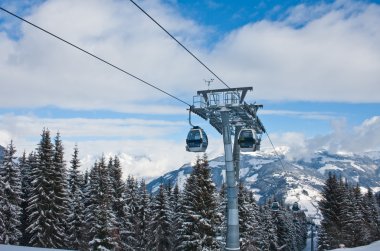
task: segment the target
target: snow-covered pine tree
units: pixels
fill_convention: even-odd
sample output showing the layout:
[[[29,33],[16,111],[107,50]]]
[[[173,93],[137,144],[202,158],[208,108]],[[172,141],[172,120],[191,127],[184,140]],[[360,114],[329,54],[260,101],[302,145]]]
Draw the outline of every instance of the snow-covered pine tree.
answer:
[[[366,226],[364,218],[364,209],[363,211],[364,206],[363,197],[358,183],[355,188],[347,185],[346,186],[348,190],[347,194],[348,196],[346,204],[348,207],[347,211],[349,212],[349,218],[345,227],[346,231],[346,234],[348,238],[346,246],[349,247],[354,247],[364,245],[369,243],[370,235],[366,230]]]
[[[180,245],[180,233],[183,222],[181,212],[183,211],[182,208],[182,203],[183,203],[182,199],[182,195],[179,189],[178,183],[175,184],[172,194],[171,199],[172,207],[171,205],[173,215],[172,216],[172,233],[176,233],[171,235],[173,246],[173,250],[178,250],[178,249]]]
[[[240,245],[242,250],[248,250],[253,248],[257,243],[255,239],[254,240],[255,234],[255,227],[258,223],[255,218],[253,206],[250,200],[249,195],[249,191],[244,187],[242,183],[240,183],[239,186],[238,202],[239,210],[239,223],[240,241]]]
[[[125,197],[124,199],[126,204],[127,214],[127,218],[126,225],[127,229],[123,232],[121,237],[122,241],[128,247],[124,250],[129,250],[133,251],[138,249],[139,247],[138,239],[135,225],[136,226],[138,223],[138,218],[137,214],[139,206],[138,193],[138,187],[137,182],[134,177],[129,175],[127,178],[126,185]]]
[[[227,225],[227,188],[225,183],[223,183],[216,197],[217,199],[216,203],[217,205],[217,215],[215,223],[216,225],[216,236],[218,243],[219,247],[223,247],[226,245]]]
[[[28,226],[26,230],[30,235],[29,245],[39,247],[57,248],[61,246],[63,241],[62,236],[63,230],[60,224],[56,224],[60,221],[55,218],[58,214],[52,210],[57,208],[57,205],[54,205],[55,201],[54,186],[56,177],[54,165],[54,147],[51,141],[49,130],[44,129],[42,133],[40,142],[37,148],[37,158],[36,165],[32,167],[31,175],[32,185],[28,202],[27,212],[29,216],[28,221]]]
[[[255,219],[256,224],[252,225],[254,226],[254,234],[253,239],[256,247],[257,247],[259,251],[264,244],[264,236],[263,238],[264,233],[263,229],[260,227],[260,223],[262,220],[262,216],[261,216],[259,207],[254,196],[254,193],[251,191],[249,191],[249,200],[252,207],[252,213]]]
[[[267,203],[260,207],[260,217],[259,228],[261,229],[262,233],[261,237],[262,239],[262,245],[260,246],[260,250],[277,250],[278,242],[277,231],[277,227],[275,223],[274,218],[272,215],[271,205],[272,201],[268,201]]]
[[[181,232],[181,241],[180,248],[183,250],[216,250],[220,249],[216,240],[216,225],[217,211],[215,186],[210,177],[210,172],[206,155],[205,154],[202,160],[198,157],[192,173],[186,182],[184,190],[183,210],[183,226]]]
[[[171,231],[171,211],[169,207],[169,198],[167,193],[167,189],[161,184],[157,195],[154,197],[151,210],[152,216],[149,225],[150,232],[151,234],[148,246],[150,250],[164,251],[168,251],[173,249],[173,244],[171,241],[171,235],[173,234]]]
[[[2,186],[0,188],[3,193],[2,198],[0,198],[0,213],[3,217],[2,221],[3,229],[0,229],[0,243],[17,245],[22,237],[21,230],[20,232],[22,210],[21,205],[22,200],[21,181],[21,175],[19,167],[16,161],[16,155],[15,157],[16,150],[12,142],[6,147],[3,160],[0,164],[0,174],[1,178],[0,182]]]
[[[380,208],[380,192],[376,192],[375,197],[376,202],[378,207]]]
[[[339,184],[336,198],[337,202],[336,212],[338,217],[336,223],[339,230],[339,234],[335,238],[339,241],[338,245],[343,244],[347,247],[353,246],[352,240],[353,236],[352,229],[354,228],[353,224],[355,223],[355,216],[353,198],[351,194],[349,185],[348,185],[347,181],[343,181],[343,177],[339,177]],[[358,231],[360,236],[360,229],[356,231]]]
[[[366,225],[366,230],[369,235],[369,237],[365,244],[368,244],[372,242],[380,239],[380,214],[379,207],[376,201],[375,197],[371,188],[367,186],[367,193],[363,196],[362,200],[363,206],[362,208],[364,216],[364,220]]]
[[[340,190],[338,181],[335,174],[329,173],[329,177],[326,181],[321,194],[322,198],[319,203],[319,208],[322,214],[323,218],[321,222],[320,231],[318,242],[318,250],[327,250],[337,248],[339,247],[340,241],[339,237],[341,229],[339,221],[339,217],[341,208],[338,201],[340,196],[338,193]]]
[[[19,159],[19,164],[21,175],[21,188],[22,196],[21,194],[22,201],[21,205],[22,211],[22,215],[20,221],[21,221],[21,225],[20,229],[22,234],[22,237],[20,241],[20,245],[27,245],[29,239],[26,232],[27,222],[27,214],[26,209],[28,205],[29,194],[31,189],[31,182],[30,178],[31,172],[31,168],[30,161],[28,161],[28,158],[26,152],[24,151],[22,155]],[[28,155],[32,157],[33,154]]]
[[[295,231],[294,238],[295,246],[296,250],[302,250],[306,247],[307,235],[308,231],[307,226],[307,220],[306,215],[304,211],[299,211],[297,212],[293,212],[293,223]]]
[[[125,184],[122,179],[122,173],[121,166],[119,158],[116,155],[114,158],[110,157],[108,164],[108,168],[110,177],[112,198],[112,210],[115,215],[116,225],[117,230],[121,236],[125,233],[126,229],[131,227],[127,227],[128,221],[128,216],[127,218],[128,211],[126,206],[125,197]],[[118,238],[118,245],[122,251],[127,249],[126,244],[122,240],[122,238]]]
[[[291,216],[284,206],[282,202],[279,210],[272,213],[274,218],[274,223],[276,224],[277,234],[278,242],[277,240],[278,247],[282,250],[297,250],[294,247],[293,236],[294,238],[294,229],[292,223],[292,218]]]
[[[138,250],[148,250],[147,245],[152,238],[149,227],[149,222],[152,216],[151,207],[152,209],[150,198],[146,188],[145,180],[141,180],[138,189],[137,193],[138,193],[137,197],[138,201],[138,208],[136,216],[137,216],[137,223],[134,227],[136,228],[136,239],[138,246]]]
[[[70,210],[70,214],[68,218],[69,234],[69,247],[76,250],[85,250],[84,236],[84,206],[83,202],[84,196],[82,192],[81,187],[83,182],[82,177],[79,171],[80,161],[78,155],[79,151],[77,145],[75,145],[74,150],[70,164],[68,179],[69,203]]]
[[[114,214],[112,210],[112,192],[110,180],[109,170],[105,163],[105,158],[102,156],[97,166],[98,175],[94,176],[98,178],[98,182],[95,183],[98,195],[97,199],[94,198],[93,217],[95,223],[92,227],[91,232],[93,233],[93,237],[89,244],[92,250],[117,250],[120,248],[118,246],[120,235],[116,227],[116,219]]]
[[[57,248],[64,248],[69,246],[65,245],[69,242],[69,233],[68,218],[70,213],[68,192],[67,175],[66,164],[64,160],[64,149],[60,135],[59,131],[54,139],[53,171],[53,196],[54,201],[52,205],[52,211],[55,215],[54,218],[55,222],[53,224],[57,226],[57,237],[55,241]]]
[[[96,230],[95,226],[97,223],[97,217],[98,209],[97,205],[100,204],[98,200],[100,196],[99,185],[100,174],[99,167],[97,161],[96,161],[93,166],[90,170],[88,177],[88,182],[85,187],[84,200],[84,204],[85,208],[84,213],[85,225],[85,229],[84,233],[85,235],[84,239],[86,244],[86,249],[90,249],[89,242],[94,238],[96,233],[95,230]]]
[[[5,186],[3,181],[3,177],[1,175],[0,178],[0,205],[1,207],[2,205],[2,204],[5,199],[4,191]],[[3,209],[0,207],[0,229],[0,233],[3,233],[5,230],[5,226],[4,221],[5,215],[3,213]],[[1,236],[0,238],[0,243],[2,243],[4,242]]]
[[[121,220],[124,216],[125,212],[124,211],[124,207],[125,203],[124,198],[125,188],[125,184],[122,179],[122,173],[121,166],[119,158],[116,155],[114,158],[110,158],[109,160],[108,167],[110,176],[110,180],[112,187],[112,191],[111,189],[113,199],[112,203],[112,207],[116,215],[117,220]]]
[[[89,178],[89,173],[87,169],[86,169],[83,176],[83,181],[81,185],[81,189],[83,194],[85,194],[86,190],[87,186],[88,188]]]

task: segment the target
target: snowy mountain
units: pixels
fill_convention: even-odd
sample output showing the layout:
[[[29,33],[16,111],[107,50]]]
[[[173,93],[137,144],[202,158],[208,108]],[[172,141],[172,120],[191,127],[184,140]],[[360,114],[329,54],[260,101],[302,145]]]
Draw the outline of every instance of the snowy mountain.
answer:
[[[283,158],[287,151],[283,149],[281,162],[274,152],[268,151],[263,151],[255,153],[241,154],[240,171],[240,179],[249,189],[253,191],[259,203],[263,203],[267,199],[273,196],[277,198],[284,197],[286,203],[292,204],[293,202],[297,201],[312,214],[316,213],[316,206],[319,199],[319,193],[329,172],[335,172],[337,175],[347,179],[349,183],[354,184],[358,182],[364,191],[367,187],[371,187],[375,192],[380,190],[380,152],[375,152],[360,154],[353,154],[341,153],[333,154],[326,151],[322,151],[316,152],[313,156],[308,159],[302,159],[289,161]],[[187,164],[176,170],[168,173],[152,181],[148,185],[148,190],[155,193],[161,183],[173,185],[178,184],[181,189],[192,170],[191,164]],[[225,182],[224,155],[209,161],[213,180],[218,188]]]

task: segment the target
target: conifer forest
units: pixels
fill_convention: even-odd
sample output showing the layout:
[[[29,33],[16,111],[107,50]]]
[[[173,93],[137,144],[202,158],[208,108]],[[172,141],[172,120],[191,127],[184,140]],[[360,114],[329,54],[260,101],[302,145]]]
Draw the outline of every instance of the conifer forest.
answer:
[[[24,152],[17,157],[16,148],[11,141],[6,148],[0,167],[0,244],[80,250],[224,250],[226,230],[226,188],[217,190],[210,176],[210,169],[206,155],[198,157],[190,176],[182,187],[162,184],[155,193],[148,193],[145,182],[130,176],[124,181],[122,177],[122,169],[119,158],[115,156],[107,159],[103,156],[94,163],[91,169],[84,173],[80,172],[79,150],[77,146],[73,149],[71,160],[64,160],[64,148],[59,132],[53,139],[49,130],[44,129],[34,152]],[[327,250],[339,247],[340,243],[350,247],[364,245],[380,239],[379,206],[377,197],[370,188],[365,195],[360,190],[359,185],[346,184],[343,179],[330,174],[324,186],[319,207],[323,217],[319,230],[318,250]],[[311,224],[304,211],[294,212],[290,206],[278,201],[271,200],[261,206],[256,203],[253,193],[240,184],[238,198],[240,223],[240,238],[241,250],[304,250]]]

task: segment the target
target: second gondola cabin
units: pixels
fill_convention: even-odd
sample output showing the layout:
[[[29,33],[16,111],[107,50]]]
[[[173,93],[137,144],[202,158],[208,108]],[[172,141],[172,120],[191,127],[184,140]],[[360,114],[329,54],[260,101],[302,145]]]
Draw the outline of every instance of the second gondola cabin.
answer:
[[[280,207],[279,202],[275,201],[273,202],[272,203],[271,209],[274,213],[275,212],[279,211]]]
[[[208,139],[206,134],[203,129],[198,126],[194,126],[189,132],[187,136],[186,143],[186,150],[190,152],[205,152],[207,148],[208,144]]]
[[[253,152],[257,150],[259,150],[259,143],[260,143],[256,133],[254,130],[255,129],[241,129],[241,130],[238,136],[238,143],[242,152]]]
[[[292,211],[295,212],[299,212],[300,211],[300,207],[298,203],[299,202],[294,202],[292,206]]]

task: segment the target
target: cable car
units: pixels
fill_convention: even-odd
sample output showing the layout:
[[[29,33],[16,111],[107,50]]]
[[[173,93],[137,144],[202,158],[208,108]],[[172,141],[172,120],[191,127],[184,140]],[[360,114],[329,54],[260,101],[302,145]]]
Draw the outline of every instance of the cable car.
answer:
[[[279,203],[275,201],[275,202],[272,203],[271,210],[275,212],[279,211],[280,205],[279,207]]]
[[[292,211],[295,212],[299,212],[300,210],[300,208],[298,202],[294,202],[292,206]]]
[[[253,152],[260,149],[260,142],[254,129],[241,129],[241,130],[238,136],[238,143],[242,152]]]
[[[189,132],[187,136],[186,143],[186,150],[190,152],[205,152],[207,148],[208,144],[208,139],[206,134],[203,129],[198,126],[194,126]]]

